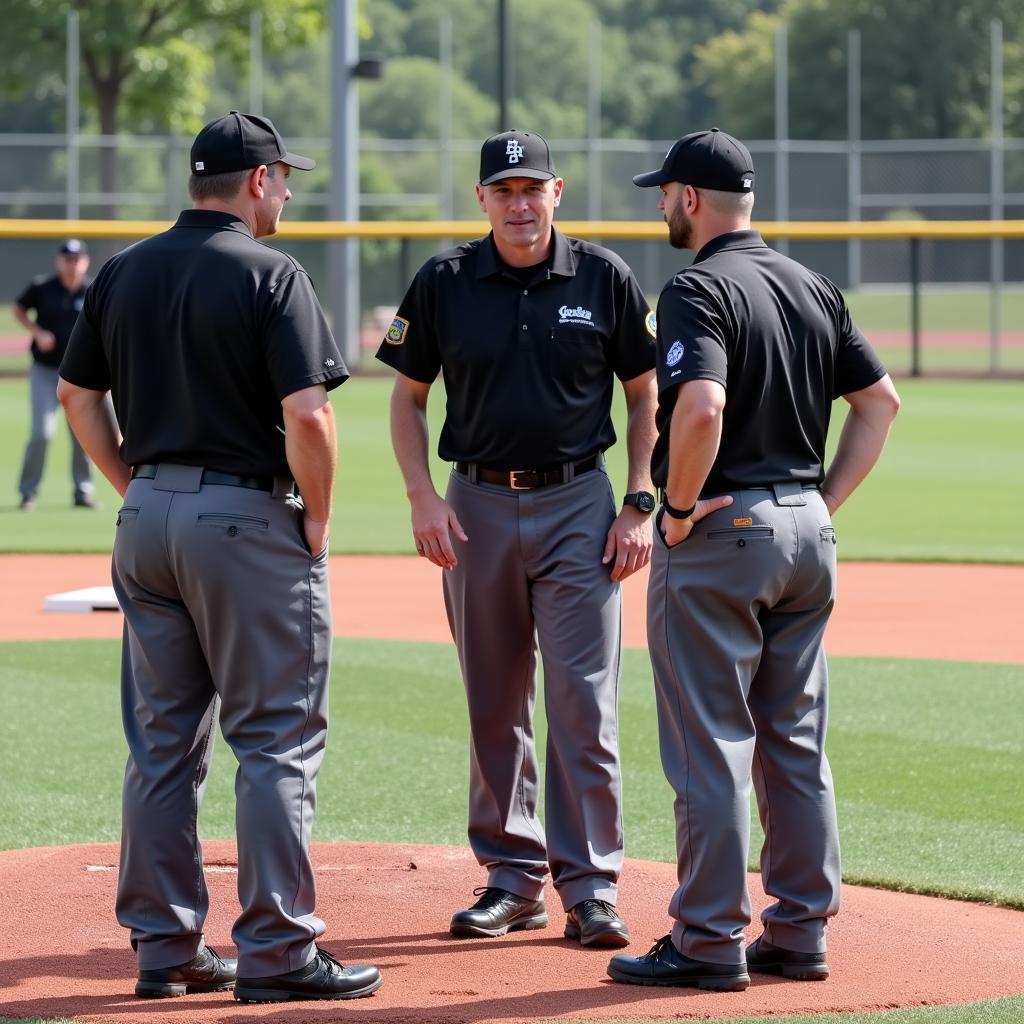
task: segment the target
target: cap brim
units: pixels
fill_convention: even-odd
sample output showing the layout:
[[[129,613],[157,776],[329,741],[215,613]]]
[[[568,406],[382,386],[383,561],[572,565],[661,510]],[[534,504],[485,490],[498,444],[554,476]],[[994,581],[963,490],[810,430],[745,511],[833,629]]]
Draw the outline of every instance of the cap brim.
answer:
[[[646,187],[659,186],[665,184],[671,179],[664,173],[663,168],[658,170],[647,172],[633,176],[633,183],[639,187]]]
[[[486,179],[481,181],[480,184],[485,186],[501,180],[517,177],[522,178],[528,178],[536,180],[553,180],[556,176],[554,173],[527,168],[511,168],[497,173],[490,176]]]
[[[291,167],[302,170],[313,170],[316,166],[316,162],[311,158],[304,157],[288,152],[286,152],[278,161],[286,164]]]

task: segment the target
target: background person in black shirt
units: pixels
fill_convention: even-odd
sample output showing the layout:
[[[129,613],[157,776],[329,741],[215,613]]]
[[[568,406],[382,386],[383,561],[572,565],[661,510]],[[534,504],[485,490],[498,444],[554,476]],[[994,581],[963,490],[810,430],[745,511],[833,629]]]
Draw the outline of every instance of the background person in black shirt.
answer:
[[[349,376],[305,270],[289,256],[255,240],[273,234],[288,199],[290,168],[311,169],[314,161],[289,153],[269,119],[233,112],[205,126],[192,145],[189,190],[194,203],[168,231],[133,245],[106,263],[91,286],[60,370],[59,396],[86,449],[125,500],[117,518],[112,577],[126,625],[121,678],[123,718],[130,756],[125,770],[117,913],[138,955],[137,996],[154,997],[231,989],[239,1000],[342,999],[370,995],[382,982],[375,966],[343,966],[315,943],[326,927],[315,911],[315,883],[310,855],[318,772],[325,752],[332,632],[326,551],[338,449],[329,391]],[[204,945],[203,928],[208,902],[196,824],[218,723],[239,764],[235,786],[240,912],[233,930],[239,961],[224,960]],[[110,389],[116,422],[104,397]]]
[[[694,250],[695,261],[664,288],[658,304],[659,435],[651,475],[663,494],[649,584],[648,635],[656,685],[663,767],[678,797],[675,802],[679,886],[670,903],[673,928],[645,957],[613,957],[607,972],[617,981],[739,990],[749,985],[748,969],[804,980],[826,979],[825,924],[839,907],[840,866],[833,783],[825,752],[828,672],[821,640],[835,599],[835,532],[830,518],[879,459],[899,402],[893,384],[832,283],[767,247],[750,225],[754,176],[750,153],[738,140],[716,129],[688,134],[671,148],[661,169],[633,178],[640,187],[658,186],[672,246]],[[751,918],[746,879],[751,779],[765,833],[761,862],[764,890],[774,900],[762,914],[763,934],[745,951],[743,930]],[[826,473],[823,462],[832,401],[841,395],[851,406],[835,456]]]
[[[623,848],[617,706],[621,638],[620,581],[648,562],[651,544],[649,459],[654,433],[653,317],[629,268],[610,250],[562,235],[551,224],[563,190],[543,137],[509,130],[483,143],[477,198],[493,229],[489,235],[432,258],[417,274],[377,355],[398,371],[391,404],[392,439],[410,500],[418,553],[444,569],[444,594],[467,693],[471,735],[469,839],[478,861],[487,871],[486,889],[474,907],[454,914],[449,929],[458,936],[495,936],[548,923],[542,892],[548,871],[567,915],[564,935],[586,946],[624,946],[629,935],[615,908]],[[621,381],[627,404],[628,492],[618,510],[601,454],[616,441],[610,414],[615,378]],[[443,500],[433,488],[427,458],[427,395],[439,372],[443,374],[447,405],[438,454],[455,465]],[[539,771],[532,723],[538,646],[542,658],[548,727],[545,824],[538,816]]]
[[[15,319],[31,333],[32,364],[30,371],[31,430],[23,461],[19,484],[20,508],[27,510],[33,508],[43,473],[48,446],[56,431],[58,369],[82,305],[89,280],[87,276],[90,260],[87,245],[79,239],[68,239],[59,247],[56,259],[56,274],[35,279],[15,301],[13,309]],[[90,463],[74,433],[70,431],[72,448],[71,469],[73,484],[73,502],[76,507],[95,507]]]

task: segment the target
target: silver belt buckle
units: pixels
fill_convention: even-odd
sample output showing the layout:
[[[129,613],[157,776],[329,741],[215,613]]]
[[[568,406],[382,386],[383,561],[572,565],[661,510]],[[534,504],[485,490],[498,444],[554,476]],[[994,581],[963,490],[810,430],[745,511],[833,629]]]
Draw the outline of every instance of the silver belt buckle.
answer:
[[[531,471],[525,470],[518,471],[509,471],[509,488],[515,490],[527,490],[532,489],[527,485],[520,485],[517,480],[517,477],[521,474],[529,473]]]

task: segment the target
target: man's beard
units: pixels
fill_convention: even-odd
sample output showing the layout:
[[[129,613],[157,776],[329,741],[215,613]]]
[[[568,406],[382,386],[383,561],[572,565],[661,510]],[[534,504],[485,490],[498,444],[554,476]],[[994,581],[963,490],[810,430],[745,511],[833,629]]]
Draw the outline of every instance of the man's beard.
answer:
[[[671,218],[666,217],[669,230],[669,240],[672,247],[679,249],[692,249],[693,227],[692,221],[682,208],[677,207],[673,210]]]

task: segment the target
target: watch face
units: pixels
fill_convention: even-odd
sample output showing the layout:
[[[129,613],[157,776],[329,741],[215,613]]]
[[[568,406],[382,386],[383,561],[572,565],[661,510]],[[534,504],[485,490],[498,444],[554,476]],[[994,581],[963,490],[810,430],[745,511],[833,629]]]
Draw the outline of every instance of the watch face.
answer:
[[[637,497],[637,508],[641,511],[647,513],[653,512],[655,507],[655,501],[654,496],[646,492],[638,492]]]

